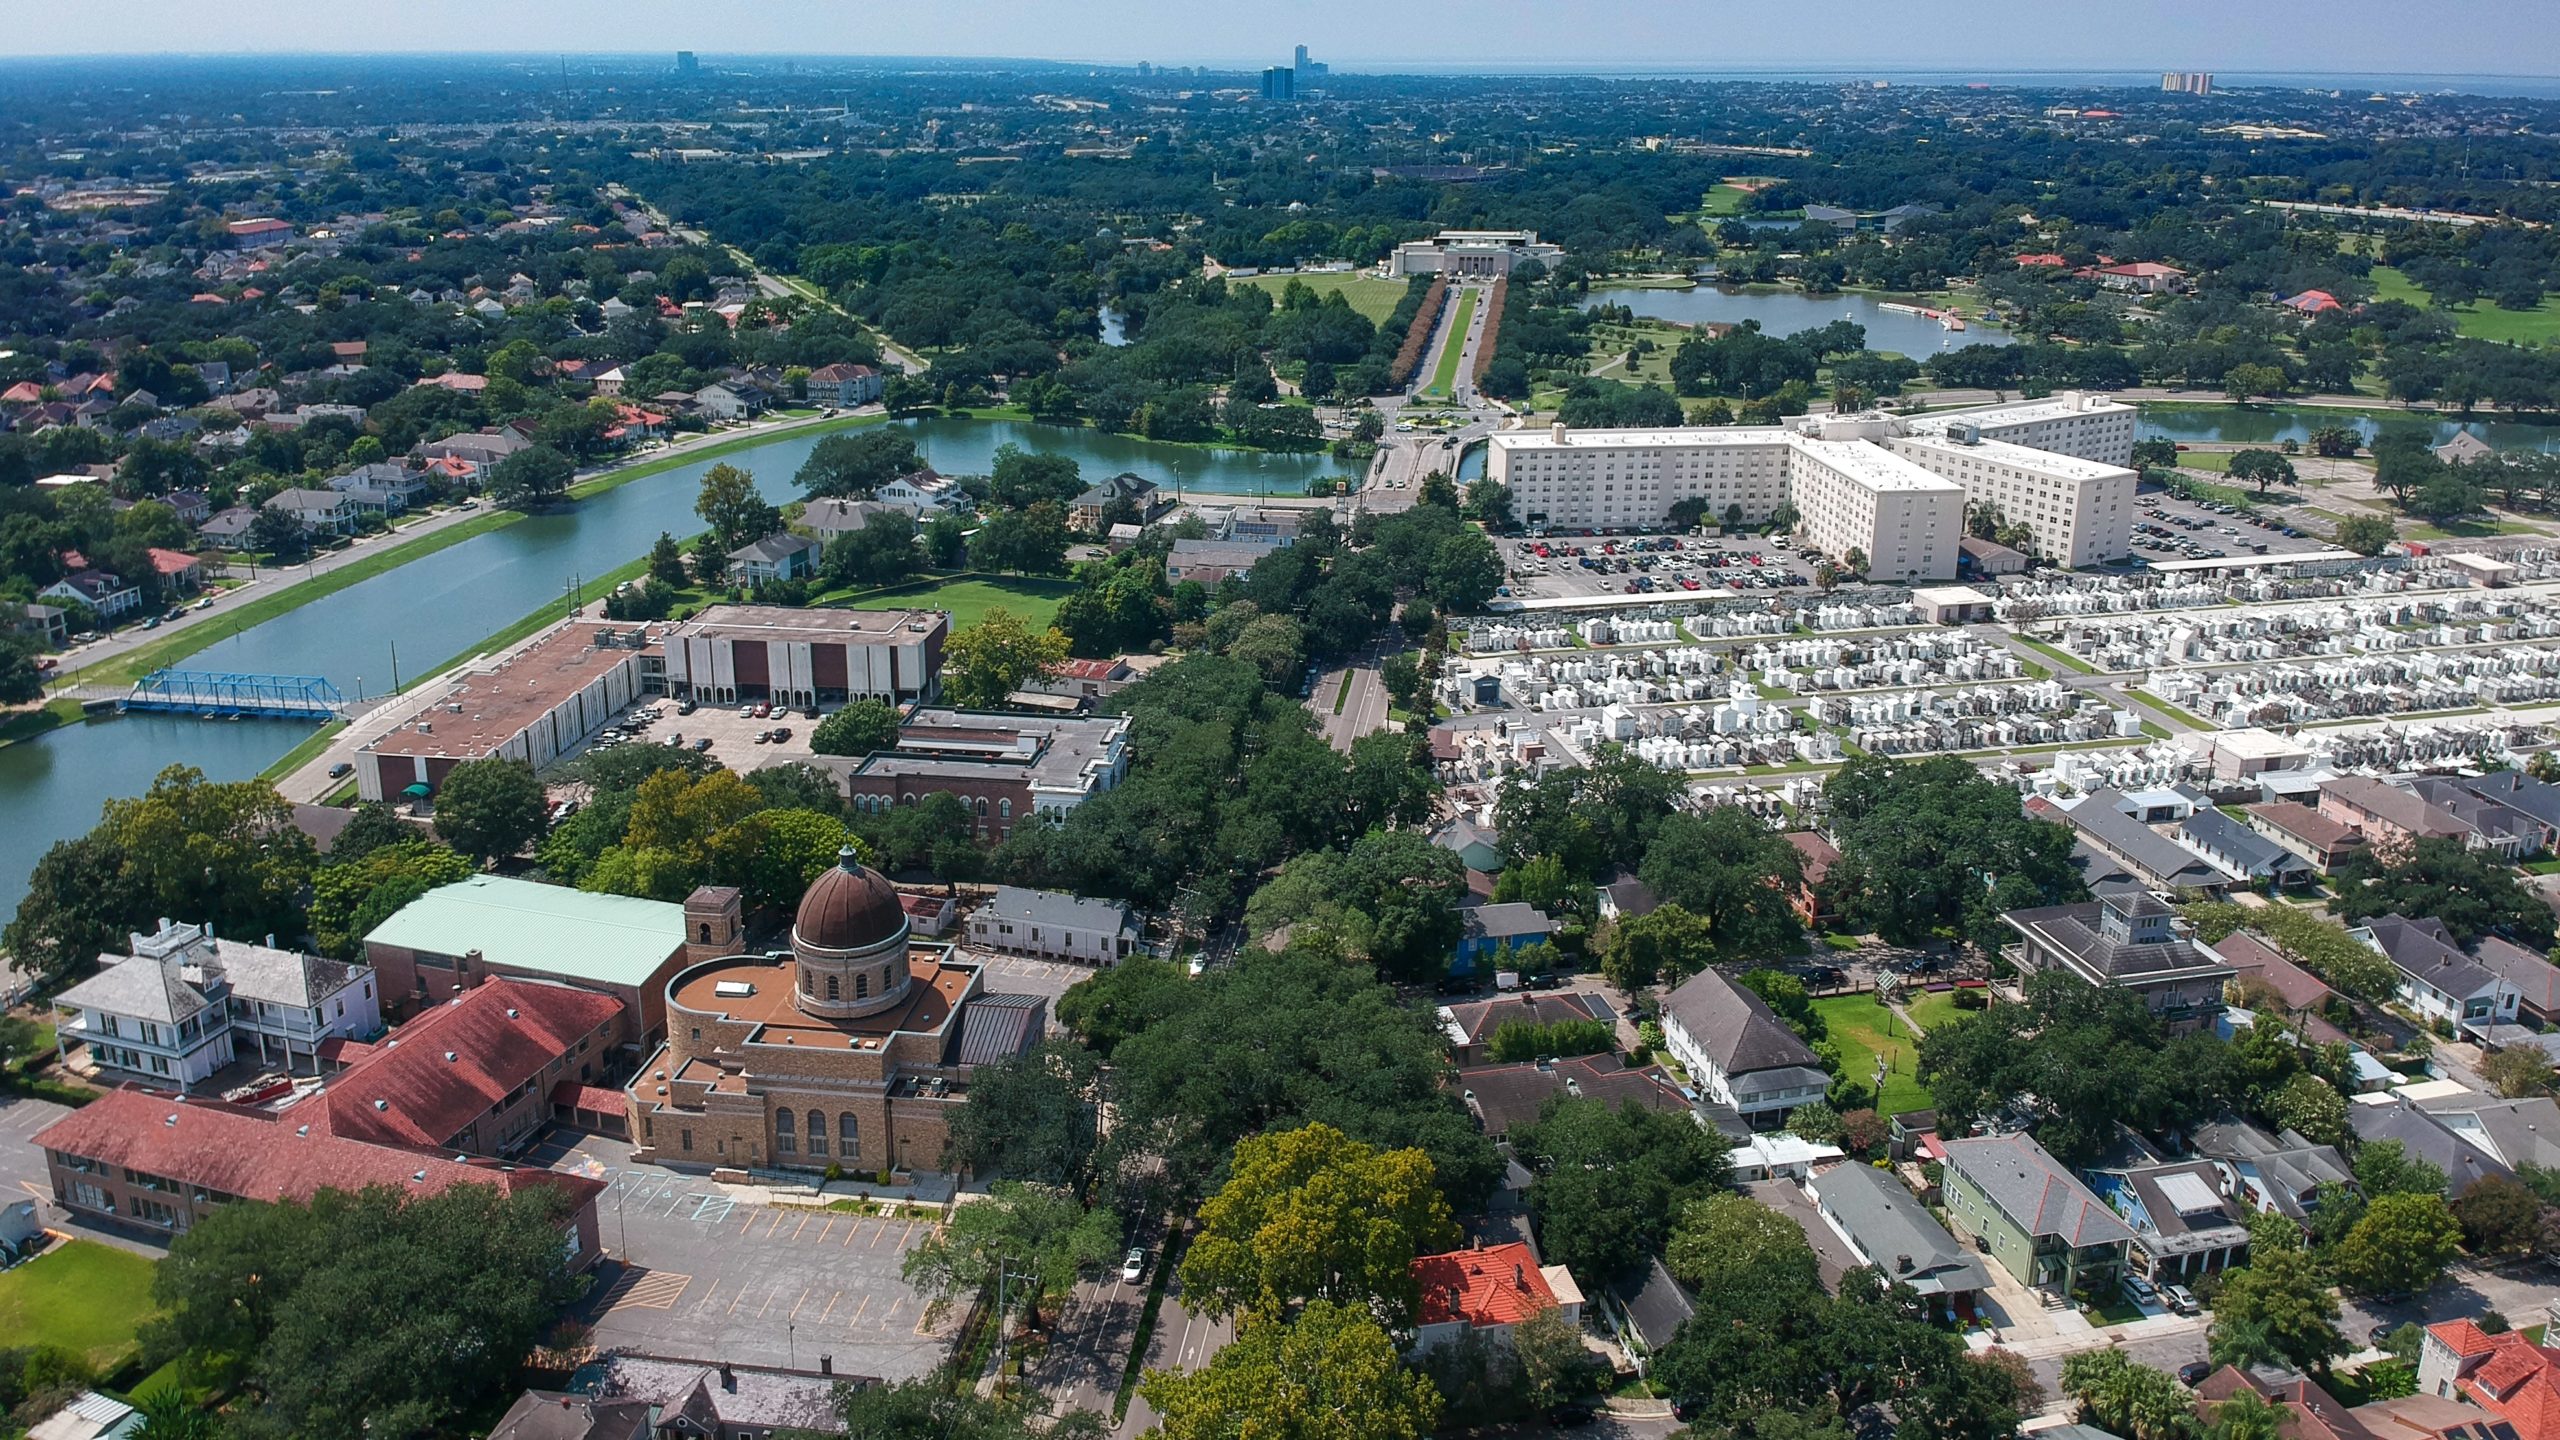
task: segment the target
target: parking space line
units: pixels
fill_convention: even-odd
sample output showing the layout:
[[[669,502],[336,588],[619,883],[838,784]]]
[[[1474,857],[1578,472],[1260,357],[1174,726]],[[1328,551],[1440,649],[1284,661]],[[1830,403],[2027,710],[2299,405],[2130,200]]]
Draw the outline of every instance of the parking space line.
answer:
[[[831,1295],[825,1310],[819,1318],[818,1323],[822,1324],[830,1318],[836,1305],[840,1303],[843,1292],[839,1290]]]
[[[715,1279],[705,1292],[699,1303],[701,1307],[707,1309],[711,1304],[720,1284],[724,1282],[725,1277],[715,1277]]]
[[[836,1218],[830,1214],[826,1219],[822,1227],[821,1235],[812,1244],[822,1244],[831,1232]]]
[[[787,1318],[791,1321],[796,1322],[808,1296],[811,1287],[805,1286]]]
[[[860,1326],[864,1312],[867,1311],[875,1296],[871,1294],[865,1294],[860,1306],[848,1322],[849,1326]]]
[[[870,1245],[865,1247],[868,1250],[876,1250],[879,1241],[890,1233],[890,1228],[886,1222],[880,1222],[875,1225],[873,1239]]]
[[[806,1222],[809,1217],[805,1212],[801,1217],[799,1225],[795,1227],[793,1239],[795,1243],[805,1228]]]

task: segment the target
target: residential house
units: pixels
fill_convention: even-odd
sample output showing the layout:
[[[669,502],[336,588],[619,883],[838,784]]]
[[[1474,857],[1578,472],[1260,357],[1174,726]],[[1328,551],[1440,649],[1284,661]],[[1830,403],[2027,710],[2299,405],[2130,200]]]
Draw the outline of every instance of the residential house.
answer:
[[[631,1399],[606,1399],[572,1393],[528,1390],[514,1403],[489,1432],[487,1440],[655,1440],[653,1423],[656,1407],[647,1401]]]
[[[2495,1099],[2466,1089],[2459,1094],[2411,1101],[2462,1140],[2502,1164],[2517,1170],[2527,1165],[2547,1170],[2560,1167],[2560,1105],[2547,1095],[2516,1099]]]
[[[822,550],[819,540],[782,530],[728,552],[729,574],[733,583],[750,587],[816,575]]]
[[[1584,992],[1552,991],[1509,994],[1486,1000],[1468,1001],[1440,1007],[1435,1016],[1449,1041],[1455,1063],[1462,1068],[1483,1065],[1491,1059],[1491,1041],[1504,1024],[1518,1023],[1544,1027],[1569,1022],[1600,1022],[1614,1025],[1615,1015],[1602,997]]]
[[[1612,1282],[1603,1294],[1603,1307],[1613,1332],[1641,1375],[1648,1370],[1652,1357],[1668,1346],[1682,1325],[1696,1313],[1694,1300],[1657,1258],[1649,1258],[1644,1268]]]
[[[1806,927],[1819,929],[1827,925],[1835,918],[1828,902],[1826,881],[1831,870],[1840,860],[1840,851],[1829,839],[1817,832],[1796,831],[1787,833],[1782,837],[1799,852],[1800,859],[1800,880],[1790,904]]]
[[[2244,807],[2250,827],[2260,835],[2306,860],[2320,876],[2330,874],[2346,857],[2364,848],[2363,833],[2353,824],[2340,821],[2310,805],[2275,800]]]
[[[2106,289],[2146,294],[2168,293],[2182,288],[2187,273],[2174,267],[2154,262],[2134,262],[2099,266],[2094,273],[2099,284]]]
[[[156,498],[169,507],[179,521],[192,527],[200,524],[210,517],[211,511],[208,494],[202,490],[182,489],[168,492]]]
[[[2560,1353],[2514,1331],[2491,1335],[2467,1317],[2428,1325],[2418,1361],[2418,1393],[2444,1400],[2467,1400],[2513,1425],[2518,1440],[2552,1440],[2560,1435]]]
[[[2419,838],[2446,838],[2470,844],[2474,834],[2468,824],[2407,790],[2366,776],[2338,776],[2322,783],[2318,807],[2322,815],[2357,828],[2370,848],[2387,860],[2400,856]]]
[[[2560,836],[2560,788],[2507,771],[2496,777],[2420,777],[2410,782],[2411,792],[2473,827],[2473,845],[2513,860],[2553,849]]]
[[[318,1074],[321,1050],[334,1040],[367,1038],[382,1029],[381,1005],[372,968],[277,948],[215,938],[204,926],[164,921],[153,935],[130,934],[128,956],[101,955],[99,972],[64,991],[55,1001],[69,1018],[57,1030],[57,1048],[87,1044],[89,1062],[112,1081],[128,1077],[186,1092],[237,1059],[264,1067]]]
[[[884,516],[906,516],[910,514],[904,507],[873,501],[833,499],[818,499],[807,502],[800,523],[823,545],[866,528],[873,519]]]
[[[1273,552],[1273,546],[1246,543],[1177,539],[1172,544],[1166,563],[1167,582],[1177,584],[1189,579],[1212,589],[1229,578],[1247,575],[1256,563]]]
[[[334,490],[291,488],[279,492],[265,503],[266,509],[287,515],[297,521],[308,535],[345,535],[357,527],[359,508],[353,497]]]
[[[955,479],[939,475],[930,470],[922,470],[887,481],[873,493],[873,500],[906,510],[921,523],[941,514],[968,509],[968,498]]]
[[[1154,482],[1130,472],[1122,472],[1097,483],[1071,500],[1068,515],[1070,527],[1089,535],[1103,534],[1107,515],[1124,506],[1143,524],[1150,522],[1172,506],[1161,497],[1161,488]]]
[[[1461,912],[1462,932],[1451,967],[1452,974],[1471,974],[1479,964],[1496,964],[1512,951],[1528,945],[1548,943],[1561,927],[1542,910],[1522,902],[1466,906]]]
[[[1142,934],[1136,915],[1125,902],[1002,885],[969,915],[965,929],[970,944],[984,949],[1099,966],[1115,964],[1141,948]]]
[[[39,599],[58,599],[83,605],[103,619],[111,621],[139,608],[143,600],[140,589],[111,572],[85,568],[77,570],[37,592]]]
[[[2193,1394],[2197,1420],[2209,1423],[2220,1407],[2243,1395],[2254,1395],[2275,1405],[2280,1416],[2272,1433],[2284,1440],[2383,1440],[2399,1423],[2372,1406],[2350,1408],[2311,1379],[2297,1373],[2274,1369],[2247,1371],[2225,1364],[2196,1384]],[[2457,1431],[2462,1440],[2489,1440],[2486,1436]]]
[[[186,552],[147,546],[146,555],[166,594],[174,596],[194,594],[202,589],[204,584],[203,568],[197,556]]]
[[[2173,836],[2178,844],[2251,884],[2283,889],[2311,883],[2317,873],[2309,860],[2217,809],[2201,808],[2185,819]]]
[[[881,374],[871,366],[842,362],[822,367],[809,373],[806,392],[813,403],[849,408],[877,402],[882,398],[885,383]]]
[[[839,1387],[877,1384],[876,1378],[837,1372],[831,1356],[820,1350],[816,1370],[660,1358],[624,1352],[608,1353],[581,1370],[576,1383],[580,1392],[646,1406],[656,1419],[648,1440],[775,1440],[781,1436],[842,1435],[845,1427],[834,1405]],[[491,1436],[491,1440],[553,1440],[549,1433],[537,1430],[520,1437]]]
[[[2477,434],[2466,429],[2458,431],[2449,441],[2432,448],[2437,459],[2447,464],[2459,464],[2494,458],[2498,452]]]
[[[20,615],[13,627],[16,633],[33,636],[45,648],[58,649],[67,644],[69,631],[67,611],[59,606],[30,602],[19,607]]]
[[[2032,811],[2070,826],[2094,849],[2127,867],[2152,889],[2167,892],[2191,889],[2217,895],[2234,883],[2235,875],[2162,835],[2138,816],[2157,812],[2165,822],[2176,813],[2192,813],[2192,804],[2149,806],[2112,788],[2102,788],[2067,807],[2042,799],[2029,803]]]
[[[1513,1326],[1543,1311],[1560,1309],[1566,1322],[1579,1328],[1583,1295],[1565,1266],[1541,1266],[1535,1252],[1526,1244],[1510,1243],[1415,1258],[1411,1268],[1422,1297],[1413,1351],[1421,1355],[1470,1333],[1492,1343],[1507,1346]]]
[[[2555,966],[2543,954],[2495,937],[2485,937],[2474,946],[2473,958],[2508,983],[2517,991],[2519,1016],[2546,1030],[2560,1025],[2560,966]]]
[[[2514,1179],[2514,1168],[2459,1134],[2446,1121],[2403,1093],[2359,1095],[2348,1106],[2348,1125],[2360,1144],[2396,1141],[2408,1157],[2432,1164],[2446,1175],[2446,1198],[2457,1201],[2474,1185],[2491,1176]]]
[[[249,506],[233,506],[212,515],[196,527],[198,537],[213,547],[223,549],[245,549],[258,512]]]
[[[2021,938],[2002,950],[2002,957],[2023,971],[2063,970],[2094,986],[2124,990],[2140,997],[2169,1030],[2182,1033],[2209,1025],[2221,1008],[2223,986],[2234,971],[2217,953],[2200,948],[2180,929],[2176,911],[2149,893],[2111,894],[2097,901],[2008,912],[2001,918]]]
[[[2306,1037],[2316,1042],[2353,1041],[2327,1019],[2327,1011],[2340,998],[2324,981],[2248,931],[2235,931],[2210,948],[2234,970],[2228,993],[2245,996],[2232,1002],[2254,1010],[2272,1010],[2278,1017],[2301,1026]]]
[[[2184,1283],[2244,1262],[2250,1237],[2242,1218],[2258,1207],[2243,1193],[2238,1179],[2211,1160],[2192,1159],[2159,1164],[2090,1168],[2087,1182],[2132,1228],[2134,1236],[2128,1258],[2135,1272],[2159,1284]]]
[[[718,422],[742,421],[755,412],[744,395],[729,385],[714,383],[691,393],[688,399],[696,411],[707,419]]]
[[[2300,1222],[2312,1215],[2318,1189],[2324,1185],[2352,1186],[2353,1170],[2336,1147],[2314,1143],[2292,1130],[2274,1133],[2228,1114],[2193,1129],[2188,1138],[2193,1152],[2228,1169],[2255,1206]]]
[[[902,892],[899,897],[900,907],[907,917],[912,934],[928,938],[937,938],[947,933],[957,918],[957,907],[953,896]]]
[[[1794,1107],[1824,1098],[1831,1079],[1810,1047],[1754,993],[1710,968],[1682,983],[1664,999],[1661,1015],[1666,1047],[1714,1103],[1731,1108],[1743,1122],[1756,1129],[1778,1128]]]
[[[1990,1286],[1990,1278],[1973,1251],[1959,1242],[1892,1173],[1861,1164],[1839,1164],[1806,1179],[1803,1189],[1818,1213],[1861,1263],[1878,1269],[1892,1282],[1910,1285],[1938,1319],[1957,1322],[1971,1320],[1979,1293]]]
[[[2401,976],[2397,996],[2424,1017],[2469,1029],[2516,1021],[2522,995],[2496,970],[2462,951],[2440,919],[2378,915],[2350,933],[2390,961]]]
[[[1946,1210],[1957,1227],[1979,1240],[2020,1284],[2066,1294],[2082,1290],[2101,1295],[2113,1293],[2124,1270],[2134,1235],[2122,1219],[2027,1134],[1999,1134],[1955,1139],[1944,1143],[1943,1186]]]
[[[472,480],[485,479],[487,472],[506,457],[532,446],[529,439],[511,430],[500,429],[487,432],[458,432],[435,441],[422,443],[412,450],[411,457],[425,464],[450,460],[472,467]]]
[[[1660,907],[1659,896],[1637,876],[1622,870],[1607,884],[1595,887],[1595,902],[1598,915],[1603,921],[1636,918],[1650,914]]]
[[[1431,837],[1434,844],[1455,854],[1468,871],[1489,875],[1498,873],[1504,862],[1497,835],[1492,828],[1462,814],[1441,827]]]
[[[361,466],[327,479],[329,489],[346,496],[358,510],[389,516],[401,514],[419,504],[430,491],[430,479],[423,470],[413,470],[395,462],[378,462]]]
[[[1463,1098],[1486,1136],[1500,1141],[1513,1129],[1536,1120],[1549,1100],[1560,1097],[1595,1099],[1613,1109],[1629,1103],[1665,1113],[1691,1113],[1692,1105],[1660,1067],[1627,1068],[1613,1051],[1595,1055],[1540,1059],[1461,1068],[1457,1080]],[[1481,1052],[1481,1045],[1472,1043],[1458,1048]]]

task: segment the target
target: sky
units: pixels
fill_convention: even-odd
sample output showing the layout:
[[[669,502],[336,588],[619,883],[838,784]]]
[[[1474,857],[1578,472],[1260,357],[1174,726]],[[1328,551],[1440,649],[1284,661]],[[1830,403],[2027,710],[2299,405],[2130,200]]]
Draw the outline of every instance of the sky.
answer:
[[[21,56],[190,52],[625,53],[691,48],[704,54],[967,56],[1238,66],[1285,62],[1296,42],[1346,69],[1593,66],[1977,69],[1982,71],[2199,69],[2229,72],[2560,75],[2560,5],[2550,0],[2041,0],[1401,0],[1266,0],[1218,6],[1191,0],[916,0],[899,6],[857,0],[192,0],[121,0],[113,6],[13,5],[8,52]]]

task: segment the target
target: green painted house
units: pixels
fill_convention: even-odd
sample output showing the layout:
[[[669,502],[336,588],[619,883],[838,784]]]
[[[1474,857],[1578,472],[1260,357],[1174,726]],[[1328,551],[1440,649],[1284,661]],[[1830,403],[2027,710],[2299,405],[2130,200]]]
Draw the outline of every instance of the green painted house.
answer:
[[[2118,1284],[2134,1235],[2124,1221],[2030,1136],[2010,1133],[1947,1141],[1943,1175],[1944,1202],[1954,1227],[1991,1253],[2014,1279],[2031,1288],[2111,1294]]]

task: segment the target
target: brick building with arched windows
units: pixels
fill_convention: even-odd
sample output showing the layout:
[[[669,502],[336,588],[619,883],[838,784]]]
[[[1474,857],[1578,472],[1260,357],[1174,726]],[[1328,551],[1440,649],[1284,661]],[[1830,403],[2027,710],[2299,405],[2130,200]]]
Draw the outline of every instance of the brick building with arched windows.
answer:
[[[651,1056],[625,1093],[636,1162],[735,1170],[933,1170],[943,1168],[950,1114],[967,1099],[967,1076],[975,1066],[1028,1050],[1046,1029],[1043,997],[987,993],[980,967],[955,961],[949,946],[916,943],[896,890],[849,851],[808,889],[796,913],[787,954],[725,956],[678,971],[665,985],[666,1043]]]

